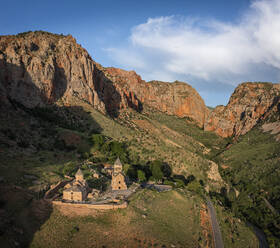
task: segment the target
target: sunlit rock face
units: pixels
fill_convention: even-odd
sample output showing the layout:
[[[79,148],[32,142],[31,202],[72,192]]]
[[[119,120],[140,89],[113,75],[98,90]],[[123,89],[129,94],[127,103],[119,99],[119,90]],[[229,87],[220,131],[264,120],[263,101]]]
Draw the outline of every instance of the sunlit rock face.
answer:
[[[115,68],[105,68],[104,71],[105,76],[115,83],[117,88],[119,88],[122,93],[128,100],[131,106],[141,109],[140,103],[171,115],[175,115],[179,117],[188,117],[194,120],[198,125],[202,127],[205,119],[208,114],[208,110],[203,100],[197,92],[196,90],[186,83],[176,81],[176,82],[171,83],[156,81],[145,82],[133,71],[126,71]]]
[[[229,103],[225,106],[217,106],[210,114],[204,125],[204,129],[207,131],[213,131],[223,137],[238,136],[246,133],[260,121],[267,118],[280,110],[280,84],[262,83],[241,83],[235,90],[230,99]]]
[[[65,104],[69,103],[74,99],[78,99],[88,103],[101,112],[114,116],[118,116],[119,112],[128,108],[132,108],[138,111],[142,111],[145,105],[171,115],[176,115],[180,117],[188,117],[194,120],[199,126],[203,127],[205,119],[208,114],[208,110],[199,94],[188,84],[179,82],[169,83],[156,81],[148,82],[143,81],[140,76],[133,71],[127,71],[115,68],[105,68],[91,59],[90,55],[78,44],[72,36],[57,35],[45,32],[29,32],[18,35],[10,36],[0,36],[0,59],[1,101],[14,100],[29,108],[41,106],[61,100]]]
[[[76,43],[75,39],[71,36],[56,35],[44,32],[31,32],[26,34],[14,36],[0,36],[0,59],[1,67],[0,76],[1,82],[5,87],[8,97],[17,101],[28,107],[42,106],[49,103],[53,103],[62,98],[66,101],[73,96],[80,97],[101,110],[104,108],[97,95],[94,89],[94,74],[96,65],[90,57],[86,50]]]

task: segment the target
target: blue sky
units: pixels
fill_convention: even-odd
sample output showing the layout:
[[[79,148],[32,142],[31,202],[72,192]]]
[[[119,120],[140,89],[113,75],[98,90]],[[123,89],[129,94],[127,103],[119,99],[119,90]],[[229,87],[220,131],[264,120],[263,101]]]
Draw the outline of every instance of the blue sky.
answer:
[[[244,81],[266,81],[279,82],[280,76],[280,0],[237,0],[233,1],[215,0],[200,0],[192,1],[182,0],[116,1],[107,0],[91,1],[52,1],[30,1],[5,1],[1,0],[0,34],[12,34],[32,30],[43,30],[56,33],[72,34],[82,46],[86,48],[94,60],[105,66],[112,66],[130,70],[134,70],[146,80],[158,79],[164,81],[170,81],[179,80],[187,82],[197,89],[208,105],[213,106],[227,103],[230,95],[238,84]]]

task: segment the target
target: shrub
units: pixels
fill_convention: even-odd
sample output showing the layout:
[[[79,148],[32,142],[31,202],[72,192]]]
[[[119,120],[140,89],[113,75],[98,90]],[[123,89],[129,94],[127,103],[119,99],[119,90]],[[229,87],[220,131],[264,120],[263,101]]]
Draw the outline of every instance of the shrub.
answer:
[[[163,182],[164,185],[169,185],[173,187],[175,187],[175,185],[173,181],[168,180],[164,180],[164,184]]]
[[[106,184],[107,181],[105,177],[100,177],[102,178],[94,179],[90,179],[87,181],[90,188],[93,188],[101,190],[106,190],[107,186],[107,182]]]
[[[137,170],[137,177],[139,182],[143,182],[146,181],[146,177],[144,171],[140,170]]]
[[[195,180],[191,182],[187,185],[188,190],[195,192],[200,195],[203,195],[203,192],[204,190],[200,183],[197,181]]]
[[[175,187],[177,188],[181,188],[185,186],[184,181],[180,179],[174,179],[175,183]]]
[[[135,166],[130,165],[128,169],[127,170],[126,175],[131,179],[137,179],[137,170],[133,167]]]
[[[90,156],[88,152],[85,152],[81,154],[81,158],[84,159],[88,159]]]
[[[187,180],[187,184],[190,183],[195,180],[195,176],[193,175],[189,175],[191,176],[188,176],[186,180]]]
[[[162,162],[160,161],[156,160],[150,163],[150,168],[153,178],[154,178],[158,181],[162,179],[164,175],[162,171]]]
[[[83,154],[84,153],[88,153],[89,152],[89,148],[88,144],[82,142],[82,143],[79,144],[78,149],[77,148],[78,153]]]
[[[73,176],[76,171],[78,167],[76,164],[72,163],[69,163],[65,165],[64,166],[62,169],[62,174],[64,175]]]
[[[105,137],[103,135],[99,134],[95,134],[91,135],[91,141],[96,149],[99,149],[97,150],[101,149],[101,148],[105,142]]]
[[[172,169],[168,164],[164,162],[163,164],[162,162],[161,169],[165,177],[170,177],[172,173]]]

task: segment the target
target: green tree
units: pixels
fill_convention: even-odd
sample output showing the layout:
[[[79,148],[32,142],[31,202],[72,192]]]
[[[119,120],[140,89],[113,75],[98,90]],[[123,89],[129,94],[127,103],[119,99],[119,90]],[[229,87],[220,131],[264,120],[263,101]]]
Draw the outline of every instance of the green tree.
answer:
[[[153,178],[158,181],[162,179],[164,175],[162,169],[162,162],[157,160],[150,162],[150,168]]]
[[[131,179],[136,179],[137,177],[137,170],[134,168],[135,167],[129,164],[124,164],[123,170],[125,175],[129,177]]]
[[[134,151],[129,151],[129,159],[132,164],[139,163],[140,158],[139,157],[138,153]]]
[[[196,180],[195,180],[191,182],[187,185],[188,190],[198,193],[199,195],[203,195],[203,190],[204,190],[200,183]]]
[[[100,149],[103,145],[105,142],[105,137],[103,135],[99,134],[94,134],[91,136],[91,140],[93,144],[96,149]]]
[[[128,162],[127,155],[127,153],[126,148],[124,143],[122,143],[115,141],[113,141],[109,143],[110,149],[110,156],[112,159],[113,160],[119,157],[123,163]]]
[[[139,182],[143,182],[146,181],[146,177],[144,172],[141,170],[137,170],[137,177]]]
[[[161,169],[165,177],[170,177],[172,173],[172,169],[168,164],[164,162],[163,164],[162,162]]]

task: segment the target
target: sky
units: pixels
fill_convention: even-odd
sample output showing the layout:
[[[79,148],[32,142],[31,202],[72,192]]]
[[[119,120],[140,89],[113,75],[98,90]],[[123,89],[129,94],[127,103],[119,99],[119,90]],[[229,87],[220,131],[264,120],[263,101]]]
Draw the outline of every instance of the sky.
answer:
[[[208,106],[225,105],[237,85],[243,82],[254,81],[260,81],[280,83],[280,0],[194,0],[143,0],[139,1],[127,0],[74,0],[50,0],[46,1],[30,0],[1,0],[0,35],[14,34],[31,30],[42,30],[55,33],[71,34],[89,53],[95,61],[107,67],[112,66],[128,70],[135,70],[145,81],[156,80],[172,82],[176,80],[186,82],[194,87],[200,94]]]

